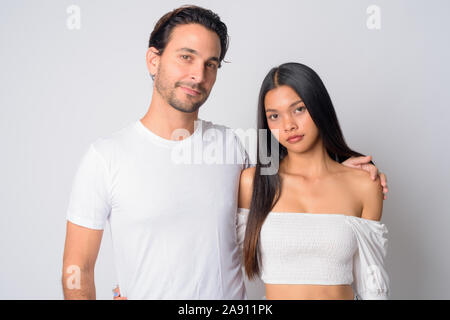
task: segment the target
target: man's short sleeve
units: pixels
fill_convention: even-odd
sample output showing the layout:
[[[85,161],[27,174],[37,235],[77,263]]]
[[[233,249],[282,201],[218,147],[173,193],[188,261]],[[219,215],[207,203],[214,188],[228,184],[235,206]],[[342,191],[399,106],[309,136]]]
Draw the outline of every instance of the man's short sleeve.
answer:
[[[92,229],[103,230],[111,210],[110,186],[106,164],[101,155],[97,152],[92,143],[82,158],[76,173],[73,183],[66,218],[71,222],[78,225]]]
[[[234,133],[235,140],[236,138],[236,143],[238,147],[238,153],[240,157],[240,162],[243,166],[242,169],[246,169],[253,166],[250,161],[249,155],[248,154],[239,137],[235,134]]]

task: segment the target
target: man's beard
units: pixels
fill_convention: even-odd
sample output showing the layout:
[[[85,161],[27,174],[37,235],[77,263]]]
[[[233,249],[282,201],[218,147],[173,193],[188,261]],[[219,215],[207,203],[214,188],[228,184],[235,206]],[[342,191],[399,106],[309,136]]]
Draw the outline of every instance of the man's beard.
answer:
[[[155,85],[158,92],[167,102],[171,106],[175,109],[182,112],[187,113],[192,113],[197,111],[201,106],[205,102],[209,95],[204,88],[198,85],[193,84],[185,82],[176,82],[173,88],[166,87],[167,82],[166,82],[162,73],[158,68],[158,73],[155,79]],[[183,86],[200,92],[203,97],[202,99],[196,102],[192,102],[188,101],[184,102],[179,100],[176,96],[176,88],[181,87],[179,86]]]

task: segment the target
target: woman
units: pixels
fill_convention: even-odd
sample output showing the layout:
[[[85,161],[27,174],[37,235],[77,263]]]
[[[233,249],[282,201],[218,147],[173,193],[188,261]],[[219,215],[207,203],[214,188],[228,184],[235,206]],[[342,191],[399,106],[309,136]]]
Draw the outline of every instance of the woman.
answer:
[[[386,228],[381,222],[383,195],[378,181],[374,181],[362,170],[347,167],[339,163],[353,156],[361,156],[346,145],[330,98],[320,78],[310,67],[297,63],[286,63],[270,71],[264,80],[260,92],[258,108],[258,129],[267,129],[267,140],[258,142],[258,150],[263,142],[271,157],[279,162],[278,173],[265,176],[259,150],[256,167],[246,169],[241,173],[237,230],[239,245],[243,245],[244,265],[248,278],[252,279],[259,275],[265,284],[267,299],[386,299],[389,292],[389,278],[383,266],[387,247]],[[276,137],[278,152],[271,152],[270,137]]]

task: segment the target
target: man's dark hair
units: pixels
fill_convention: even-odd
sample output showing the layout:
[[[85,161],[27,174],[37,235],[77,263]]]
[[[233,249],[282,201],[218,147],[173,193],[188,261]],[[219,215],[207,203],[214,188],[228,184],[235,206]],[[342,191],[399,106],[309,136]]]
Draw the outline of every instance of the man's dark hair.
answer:
[[[220,39],[221,49],[219,60],[221,63],[224,58],[228,48],[229,38],[226,25],[221,21],[219,16],[210,10],[195,6],[190,5],[188,6],[183,6],[172,11],[162,16],[156,24],[153,31],[150,36],[149,47],[154,47],[162,54],[169,40],[173,28],[178,25],[189,24],[194,23],[199,24],[216,33]]]

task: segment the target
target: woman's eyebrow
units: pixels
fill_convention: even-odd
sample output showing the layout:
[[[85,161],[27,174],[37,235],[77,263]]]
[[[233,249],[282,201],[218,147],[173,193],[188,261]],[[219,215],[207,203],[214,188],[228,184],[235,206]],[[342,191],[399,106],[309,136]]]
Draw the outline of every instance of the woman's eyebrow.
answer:
[[[288,107],[290,108],[298,104],[303,102],[304,101],[300,99],[300,100],[294,102]],[[266,109],[265,113],[266,112],[278,112],[278,110],[272,109]]]
[[[304,101],[300,99],[300,100],[294,102],[288,107],[292,107],[298,104],[303,102]]]

